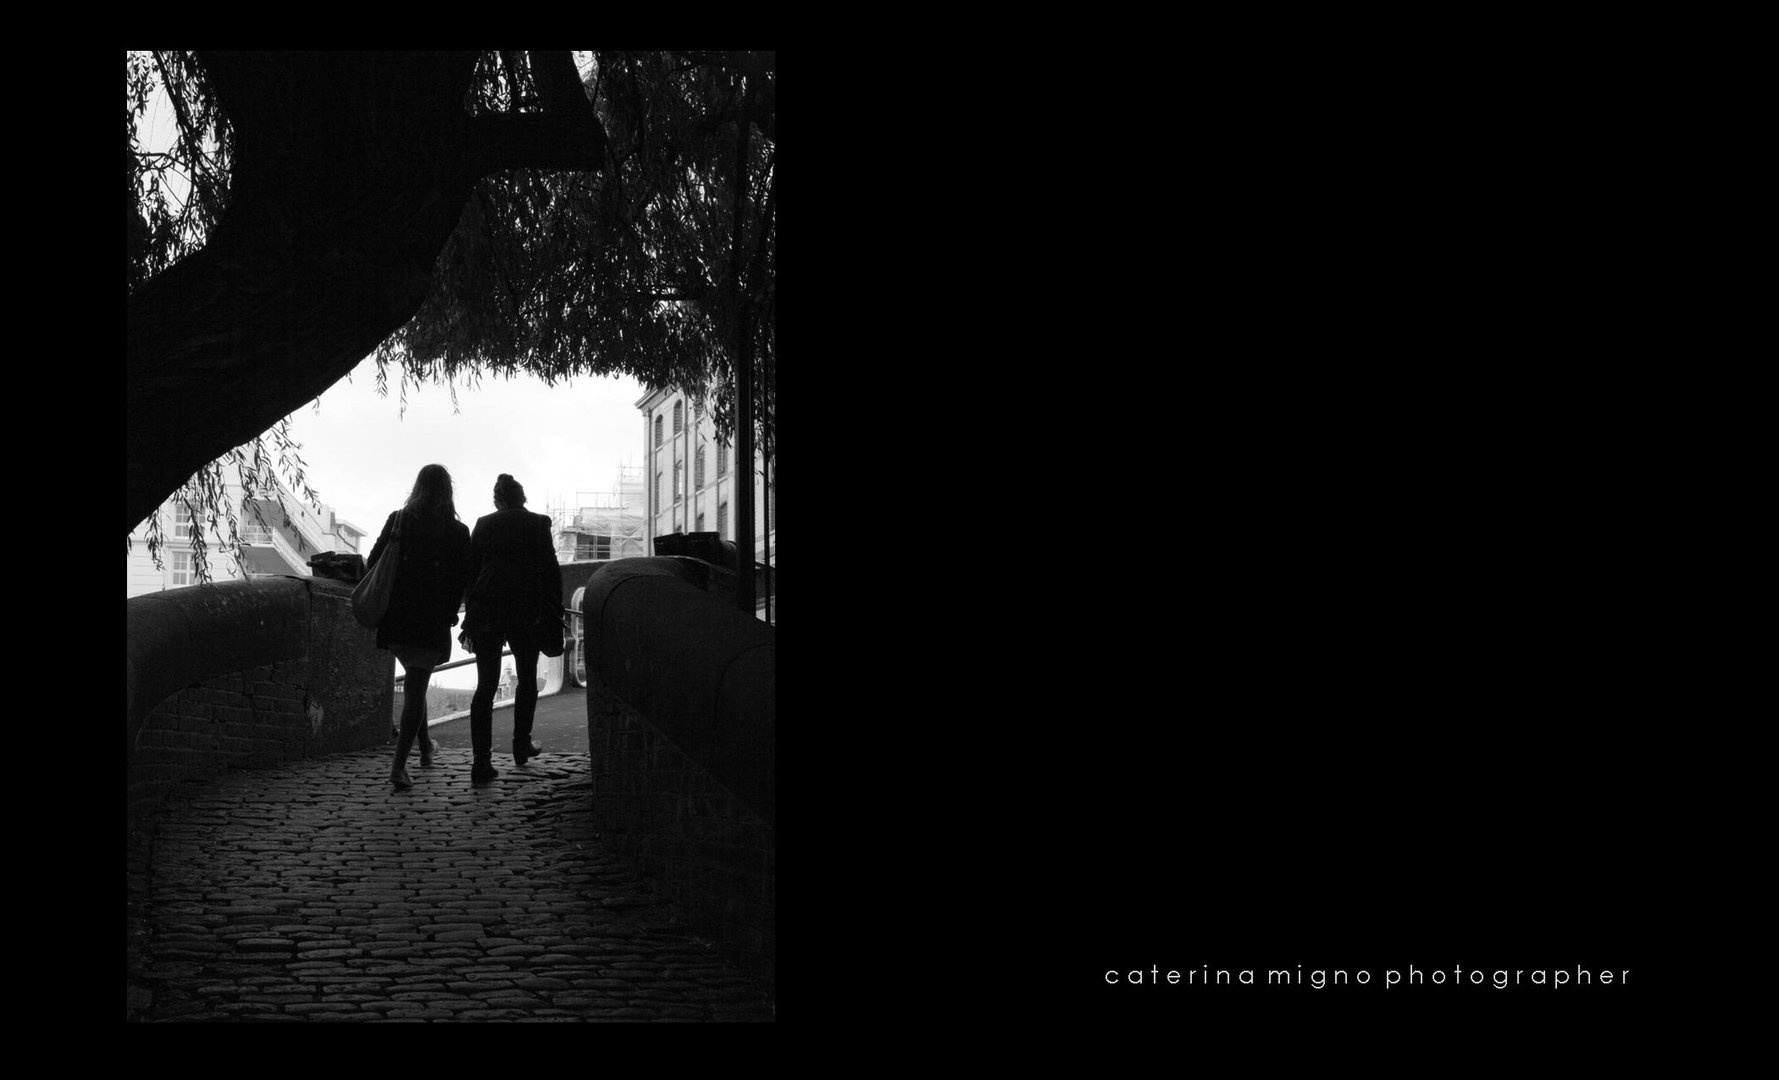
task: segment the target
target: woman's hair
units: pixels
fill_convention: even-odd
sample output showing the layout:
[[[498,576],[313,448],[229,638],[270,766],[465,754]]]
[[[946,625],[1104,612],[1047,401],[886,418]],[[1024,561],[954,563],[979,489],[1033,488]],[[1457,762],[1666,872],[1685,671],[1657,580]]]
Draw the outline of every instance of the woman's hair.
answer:
[[[509,474],[498,475],[493,494],[496,504],[506,508],[521,508],[526,502],[526,496],[522,485]]]
[[[457,516],[454,505],[453,482],[445,467],[438,464],[430,464],[420,469],[411,493],[403,509],[424,518],[430,517],[446,520],[455,520]]]

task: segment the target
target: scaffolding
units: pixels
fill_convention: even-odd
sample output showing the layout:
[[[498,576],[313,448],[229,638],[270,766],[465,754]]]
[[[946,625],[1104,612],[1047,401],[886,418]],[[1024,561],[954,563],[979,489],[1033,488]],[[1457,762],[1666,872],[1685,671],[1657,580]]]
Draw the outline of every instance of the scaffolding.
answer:
[[[620,466],[616,491],[596,492],[576,492],[570,504],[549,509],[558,559],[560,563],[647,556],[646,525],[646,492],[642,466]]]

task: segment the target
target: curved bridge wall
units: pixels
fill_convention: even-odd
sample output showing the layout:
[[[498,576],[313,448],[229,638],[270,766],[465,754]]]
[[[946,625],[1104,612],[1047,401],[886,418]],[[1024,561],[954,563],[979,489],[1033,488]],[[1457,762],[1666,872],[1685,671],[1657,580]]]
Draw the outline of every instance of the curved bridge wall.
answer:
[[[221,583],[149,594],[127,599],[127,716],[128,826],[131,833],[146,824],[179,784],[213,777],[229,771],[375,746],[387,742],[394,705],[394,659],[375,648],[375,632],[359,626],[350,612],[351,585],[329,579],[291,576]]]
[[[713,585],[712,569],[692,558],[642,557],[611,561],[590,577],[581,610],[586,643],[588,726],[593,763],[595,820],[610,843],[633,860],[661,898],[679,906],[693,922],[705,926],[739,958],[773,976],[775,936],[775,629],[735,609],[731,593]]]

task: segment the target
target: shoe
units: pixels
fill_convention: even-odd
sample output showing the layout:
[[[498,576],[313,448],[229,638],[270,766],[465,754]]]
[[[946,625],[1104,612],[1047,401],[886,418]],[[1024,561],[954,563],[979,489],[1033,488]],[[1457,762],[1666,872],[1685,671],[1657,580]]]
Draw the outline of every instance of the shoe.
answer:
[[[428,745],[420,748],[420,760],[419,767],[423,769],[429,769],[434,767],[435,763],[434,755],[436,747],[435,745]]]
[[[516,739],[513,744],[513,757],[516,766],[522,766],[529,759],[541,755],[541,745],[534,741],[527,739],[522,741]]]
[[[486,762],[477,762],[472,767],[472,783],[490,782],[499,776],[499,771]]]
[[[405,769],[406,768],[397,770],[392,774],[391,781],[397,790],[405,790],[412,787],[412,783]]]

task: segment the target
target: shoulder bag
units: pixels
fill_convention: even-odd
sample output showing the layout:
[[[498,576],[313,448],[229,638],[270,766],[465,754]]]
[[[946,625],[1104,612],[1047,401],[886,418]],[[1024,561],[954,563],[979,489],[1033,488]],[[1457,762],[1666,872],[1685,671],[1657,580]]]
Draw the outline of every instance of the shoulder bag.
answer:
[[[565,650],[565,625],[560,602],[546,602],[536,633],[540,652],[544,656],[553,658],[562,656]]]
[[[377,628],[387,611],[398,571],[400,551],[400,537],[403,513],[398,510],[394,529],[379,559],[355,587],[352,596],[352,608],[355,619],[365,628]]]

